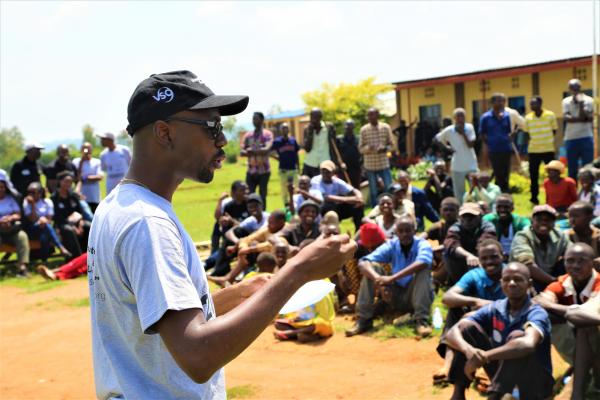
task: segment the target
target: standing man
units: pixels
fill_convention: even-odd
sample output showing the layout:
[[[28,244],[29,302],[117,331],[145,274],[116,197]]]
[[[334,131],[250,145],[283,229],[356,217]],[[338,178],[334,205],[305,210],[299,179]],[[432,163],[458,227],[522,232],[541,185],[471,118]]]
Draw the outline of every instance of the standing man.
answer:
[[[24,148],[26,154],[23,159],[14,163],[11,169],[10,176],[10,180],[16,189],[23,197],[27,196],[27,190],[30,183],[35,182],[40,182],[40,179],[43,172],[42,167],[38,160],[41,156],[41,150],[45,149],[42,145],[35,143],[27,143]]]
[[[465,182],[469,174],[478,171],[477,158],[474,149],[476,138],[475,131],[473,125],[465,122],[466,116],[466,111],[462,108],[456,108],[453,112],[454,124],[447,127],[435,136],[435,140],[447,147],[452,154],[451,164],[450,168],[451,172],[454,196],[458,201],[462,203],[465,192]]]
[[[131,156],[130,149],[126,146],[118,144],[115,144],[115,134],[108,132],[97,136],[101,139],[101,144],[105,149],[100,153],[101,168],[107,174],[106,183],[106,195],[108,195],[124,177],[129,167],[131,160]]]
[[[273,142],[273,135],[271,131],[263,129],[264,115],[262,112],[254,112],[253,119],[254,131],[249,131],[243,136],[241,150],[241,157],[248,157],[248,168],[246,176],[246,182],[251,193],[255,192],[258,185],[260,195],[266,208],[267,190],[268,183],[270,176],[270,170],[269,155]]]
[[[547,166],[554,158],[555,153],[554,142],[554,137],[558,128],[555,114],[551,111],[542,108],[542,98],[539,96],[533,96],[530,101],[530,106],[532,111],[525,116],[525,125],[524,130],[528,136],[529,140],[528,150],[529,156],[529,172],[531,180],[531,197],[530,201],[535,205],[539,204],[538,198],[539,188],[538,180],[539,176],[539,167],[542,161]]]
[[[133,138],[133,156],[128,175],[102,203],[93,221],[88,249],[88,274],[90,286],[92,338],[96,393],[98,398],[147,398],[150,393],[153,398],[222,399],[226,397],[223,366],[247,348],[270,323],[292,294],[306,282],[332,276],[352,255],[357,245],[345,235],[336,235],[308,246],[286,264],[279,273],[270,278],[261,276],[211,294],[205,274],[192,240],[174,213],[171,202],[177,186],[186,178],[208,183],[225,158],[223,147],[227,143],[220,121],[221,115],[233,115],[243,111],[249,102],[247,96],[217,96],[190,71],[177,71],[152,76],[138,85],[128,105],[128,132]]]
[[[571,79],[568,84],[569,90],[572,95],[563,99],[562,104],[564,121],[566,122],[565,133],[564,138],[568,164],[568,176],[576,180],[580,161],[582,166],[592,162],[594,153],[593,122],[593,98],[592,98],[581,92],[581,82],[577,79]]]
[[[377,178],[383,179],[385,188],[391,186],[392,180],[387,152],[393,150],[393,141],[391,129],[389,125],[378,121],[379,115],[379,111],[375,108],[370,108],[367,113],[369,123],[363,126],[360,131],[359,149],[364,158],[363,163],[369,181],[370,203],[372,208],[376,205],[377,195]]]
[[[513,124],[509,110],[505,109],[506,98],[504,94],[500,93],[496,93],[491,96],[492,109],[488,111],[481,116],[479,127],[479,132],[488,147],[488,151],[496,183],[500,188],[502,192],[508,192],[509,188],[509,179],[512,149],[512,140]]]
[[[73,160],[73,164],[77,167],[77,173],[78,181],[76,190],[88,204],[90,207],[93,214],[100,203],[100,182],[103,177],[100,160],[92,157],[92,145],[88,142],[84,142],[81,147],[81,156]]]
[[[289,136],[289,127],[287,123],[283,123],[280,128],[282,135],[278,137],[273,141],[272,150],[276,153],[276,157],[279,162],[279,171],[281,195],[284,207],[288,202],[287,194],[288,190],[289,183],[296,184],[299,166],[298,152],[300,148],[295,138]]]
[[[407,134],[409,129],[416,124],[416,119],[407,126],[405,120],[400,120],[400,123],[398,127],[391,132],[397,137],[397,147],[399,155],[402,157],[407,154],[406,141]]]
[[[310,113],[310,123],[304,131],[304,140],[303,147],[306,152],[302,173],[312,178],[320,174],[319,167],[323,161],[332,160],[330,152],[331,150],[330,141],[335,139],[335,131],[332,125],[322,122],[322,111],[318,108],[313,108]]]
[[[57,147],[56,152],[57,158],[53,161],[44,169],[44,173],[46,176],[46,186],[49,193],[53,193],[57,188],[58,181],[57,178],[57,174],[66,170],[77,176],[77,169],[74,164],[70,160],[70,156],[69,149],[66,144],[62,144]]]
[[[348,174],[350,181],[349,183],[355,188],[360,190],[360,184],[362,180],[362,155],[360,152],[358,145],[358,141],[354,132],[355,125],[353,120],[349,119],[345,123],[344,135],[336,138],[336,144],[341,155],[341,170],[346,172]],[[338,177],[345,179],[343,172],[342,172],[341,176],[338,172]]]

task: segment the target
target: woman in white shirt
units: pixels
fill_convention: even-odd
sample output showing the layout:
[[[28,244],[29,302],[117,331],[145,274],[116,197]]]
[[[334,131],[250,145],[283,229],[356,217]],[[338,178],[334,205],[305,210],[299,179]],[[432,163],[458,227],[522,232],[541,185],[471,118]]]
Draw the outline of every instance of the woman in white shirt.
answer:
[[[23,202],[23,209],[26,220],[25,229],[30,238],[39,240],[41,245],[40,252],[40,257],[44,262],[49,257],[53,246],[59,249],[60,253],[67,258],[71,258],[72,254],[64,247],[52,225],[52,221],[54,214],[53,202],[49,199],[45,198],[45,190],[39,182],[32,182],[28,187],[28,193]]]
[[[18,268],[17,272],[19,276],[28,276],[27,266],[29,262],[29,243],[27,234],[22,230],[21,219],[21,210],[15,198],[9,188],[7,180],[0,179],[0,244],[5,243],[15,246],[17,253]]]

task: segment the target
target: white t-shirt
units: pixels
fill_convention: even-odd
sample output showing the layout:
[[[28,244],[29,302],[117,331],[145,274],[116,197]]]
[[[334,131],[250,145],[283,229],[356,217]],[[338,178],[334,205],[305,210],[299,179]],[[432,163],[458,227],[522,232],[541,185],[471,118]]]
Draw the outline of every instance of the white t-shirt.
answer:
[[[203,266],[198,256],[193,242],[175,215],[171,203],[139,185],[125,184],[116,187],[98,207],[90,231],[88,249],[88,277],[90,293],[94,371],[97,398],[113,398],[140,399],[225,399],[224,370],[220,369],[204,384],[194,383],[176,363],[153,327],[168,310],[202,309],[207,320],[215,318],[215,311]]]
[[[451,146],[454,151],[451,161],[451,171],[462,172],[477,171],[477,159],[474,148],[469,148],[463,137],[456,132],[455,125],[450,125],[436,135],[436,140]],[[466,136],[470,141],[474,141],[476,137],[475,131],[472,124],[465,123],[464,131]]]
[[[85,201],[93,203],[100,203],[100,181],[90,182],[85,180],[88,176],[95,175],[103,175],[101,168],[101,164],[100,160],[95,158],[91,158],[88,162],[84,162],[81,173],[82,177],[84,181],[81,186],[81,193],[86,197]],[[82,158],[76,158],[72,161],[76,168],[79,168],[79,164]]]
[[[567,122],[565,129],[565,140],[570,140],[588,137],[593,137],[592,121],[591,120],[587,122]],[[573,117],[579,117],[579,103],[575,104],[573,101],[573,96],[568,96],[562,100],[562,104],[563,114],[568,113]],[[593,99],[585,94],[581,93],[579,95],[583,100],[584,105],[583,107],[586,112],[593,112]]]
[[[352,192],[353,192],[354,188],[352,186],[341,179],[334,176],[332,177],[332,181],[329,183],[324,182],[321,175],[316,175],[311,180],[311,189],[319,191],[323,197],[331,195],[338,196],[344,196]]]
[[[45,199],[40,198],[35,204],[36,213],[38,217],[53,217],[54,213],[54,208],[53,203],[50,199],[44,198]],[[32,213],[32,209],[30,203],[26,200],[24,200],[23,205],[24,215],[28,216]]]
[[[299,193],[293,195],[294,208],[295,208],[297,214],[300,207],[304,202],[308,200],[309,199],[305,199],[303,195]],[[309,194],[321,200],[322,202],[323,198],[322,195],[320,191],[315,189],[309,189]]]
[[[254,216],[250,216],[245,219],[240,223],[239,227],[245,229],[248,233],[252,233],[263,227],[267,225],[270,213],[263,211],[263,216],[260,224]]]
[[[4,199],[0,199],[0,217],[5,217],[3,216],[11,215],[18,212],[20,213],[20,209],[18,204],[15,199],[11,196],[5,195]]]
[[[108,177],[116,177],[120,178],[124,176],[128,170],[131,159],[131,154],[129,148],[125,146],[117,144],[113,152],[106,148],[102,151],[100,155],[101,167],[103,171],[105,171]]]

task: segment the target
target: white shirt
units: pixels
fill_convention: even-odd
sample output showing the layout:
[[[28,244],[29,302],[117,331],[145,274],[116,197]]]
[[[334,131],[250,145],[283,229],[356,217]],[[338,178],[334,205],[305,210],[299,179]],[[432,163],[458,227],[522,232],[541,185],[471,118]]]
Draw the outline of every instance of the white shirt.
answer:
[[[335,176],[332,177],[332,181],[328,183],[324,182],[321,175],[316,175],[311,180],[311,190],[315,190],[320,192],[323,197],[332,195],[337,196],[344,196],[354,191],[354,189],[352,186],[341,179]]]
[[[101,167],[103,171],[105,171],[108,177],[123,177],[126,173],[129,167],[131,160],[131,154],[129,148],[122,145],[116,144],[115,149],[111,151],[107,147],[102,151],[100,155]]]
[[[587,122],[567,122],[565,129],[565,140],[570,140],[588,137],[593,137],[592,122],[591,120]],[[580,117],[579,110],[580,105],[573,102],[573,96],[568,96],[562,100],[563,115],[569,112],[572,117]],[[584,104],[583,109],[588,112],[593,112],[593,99],[585,94],[581,93],[579,94]]]
[[[3,216],[11,215],[18,212],[20,213],[20,209],[18,204],[15,199],[11,196],[7,195],[2,199],[0,199],[0,217],[5,217]]]
[[[450,145],[454,151],[451,161],[451,171],[464,172],[477,171],[477,158],[474,149],[469,147],[462,135],[458,134],[455,129],[455,125],[450,125],[435,136],[437,141]],[[475,131],[472,124],[465,123],[464,130],[466,136],[470,141],[474,141],[476,138]]]
[[[98,207],[90,231],[88,249],[88,278],[90,294],[94,374],[97,398],[154,399],[225,399],[224,371],[220,369],[204,384],[195,384],[177,364],[154,329],[155,325],[168,310],[201,309],[207,321],[216,316],[203,266],[198,256],[193,242],[175,215],[171,204],[163,198],[138,185],[124,184],[116,187]]]
[[[86,197],[85,201],[93,203],[100,203],[100,181],[91,182],[86,180],[88,176],[97,175],[103,175],[101,168],[101,163],[99,159],[96,158],[92,158],[88,161],[84,162],[81,172],[81,177],[83,180],[81,187],[81,193]],[[78,170],[81,158],[74,158],[73,163]]]
[[[54,213],[54,208],[53,203],[50,199],[44,198],[40,198],[35,204],[34,206],[38,217],[53,217]],[[30,204],[26,199],[23,203],[23,208],[25,216],[29,216],[32,212],[32,208]]]

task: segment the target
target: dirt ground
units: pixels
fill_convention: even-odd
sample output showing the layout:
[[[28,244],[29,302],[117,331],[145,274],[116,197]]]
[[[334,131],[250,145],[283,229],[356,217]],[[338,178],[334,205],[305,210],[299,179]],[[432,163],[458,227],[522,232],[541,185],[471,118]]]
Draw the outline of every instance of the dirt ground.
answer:
[[[226,380],[230,398],[259,399],[447,399],[450,395],[450,388],[442,389],[432,388],[431,375],[441,364],[435,352],[436,340],[393,339],[381,340],[370,337],[345,338],[340,331],[327,341],[308,345],[277,342],[272,335],[272,329],[267,329],[250,348],[226,367]],[[79,278],[49,290],[30,293],[23,289],[2,285],[0,289],[0,399],[90,399],[94,397],[87,281]],[[471,392],[468,398],[480,398]]]

